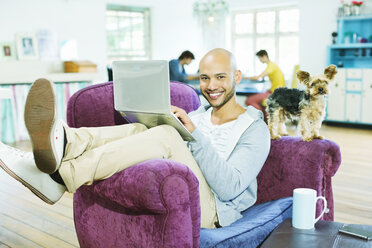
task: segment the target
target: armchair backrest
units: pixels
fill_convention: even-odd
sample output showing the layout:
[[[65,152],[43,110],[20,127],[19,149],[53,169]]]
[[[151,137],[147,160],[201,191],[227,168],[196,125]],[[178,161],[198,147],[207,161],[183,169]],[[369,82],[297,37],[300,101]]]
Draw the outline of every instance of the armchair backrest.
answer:
[[[70,127],[87,127],[110,126],[124,124],[126,122],[119,112],[114,109],[113,88],[112,82],[106,82],[108,83],[97,84],[87,87],[77,92],[69,99],[67,107],[67,122]],[[177,82],[170,82],[171,96],[171,104],[182,108],[187,112],[195,110],[200,106],[200,101],[198,96],[194,89],[185,84]]]

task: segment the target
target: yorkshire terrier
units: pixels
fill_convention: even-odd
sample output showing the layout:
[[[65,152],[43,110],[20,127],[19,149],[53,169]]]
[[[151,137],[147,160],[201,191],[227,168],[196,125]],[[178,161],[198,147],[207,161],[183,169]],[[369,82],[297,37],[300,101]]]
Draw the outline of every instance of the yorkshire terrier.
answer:
[[[277,89],[268,97],[266,110],[268,114],[268,126],[270,131],[271,139],[278,139],[282,136],[288,135],[285,124],[286,120],[294,121],[298,120],[298,124],[303,141],[311,141],[314,139],[324,139],[319,133],[320,128],[325,115],[325,106],[326,102],[325,97],[329,91],[328,86],[331,80],[333,79],[337,72],[335,65],[331,65],[324,69],[324,74],[312,76],[307,72],[301,70],[297,72],[297,77],[307,88],[306,90],[290,89],[291,88],[282,87]]]

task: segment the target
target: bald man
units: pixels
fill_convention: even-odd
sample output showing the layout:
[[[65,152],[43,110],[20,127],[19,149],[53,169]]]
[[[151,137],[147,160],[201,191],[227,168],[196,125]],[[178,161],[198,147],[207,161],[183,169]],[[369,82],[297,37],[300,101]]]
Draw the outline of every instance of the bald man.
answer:
[[[8,173],[27,187],[36,195],[47,203],[54,204],[66,190],[73,193],[82,185],[88,185],[97,180],[101,180],[142,161],[159,158],[171,159],[187,165],[199,179],[199,186],[201,213],[201,227],[212,228],[229,225],[241,217],[241,213],[255,203],[257,192],[256,178],[268,155],[270,146],[270,138],[268,129],[262,118],[262,113],[251,106],[245,109],[236,102],[235,87],[241,80],[241,72],[237,70],[234,56],[229,51],[222,49],[214,49],[206,54],[200,62],[200,89],[209,104],[187,115],[183,109],[172,106],[172,110],[192,134],[196,140],[186,143],[172,126],[163,125],[148,129],[142,124],[127,124],[118,126],[91,128],[69,128],[56,118],[54,93],[51,83],[46,80],[38,80],[32,85],[26,101],[25,122],[33,144],[33,155],[29,153],[20,156],[21,152],[0,143],[1,167]]]

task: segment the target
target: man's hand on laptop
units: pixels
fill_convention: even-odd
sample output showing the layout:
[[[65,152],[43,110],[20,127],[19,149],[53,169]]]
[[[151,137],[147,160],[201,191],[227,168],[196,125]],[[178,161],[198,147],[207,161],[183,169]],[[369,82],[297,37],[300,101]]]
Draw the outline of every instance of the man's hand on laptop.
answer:
[[[187,130],[191,133],[195,130],[195,127],[191,120],[187,114],[186,111],[180,108],[175,106],[171,106],[171,110],[179,120],[183,123]]]

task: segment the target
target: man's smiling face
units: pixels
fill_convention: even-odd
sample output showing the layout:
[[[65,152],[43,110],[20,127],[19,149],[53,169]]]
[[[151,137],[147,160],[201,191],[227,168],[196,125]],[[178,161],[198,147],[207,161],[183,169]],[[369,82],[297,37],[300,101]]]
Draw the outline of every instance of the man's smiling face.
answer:
[[[212,107],[219,108],[221,107],[231,100],[235,95],[235,87],[236,81],[235,75],[236,71],[232,67],[230,59],[224,54],[213,54],[206,57],[201,61],[199,69],[200,73],[200,88],[201,92],[206,99]]]

